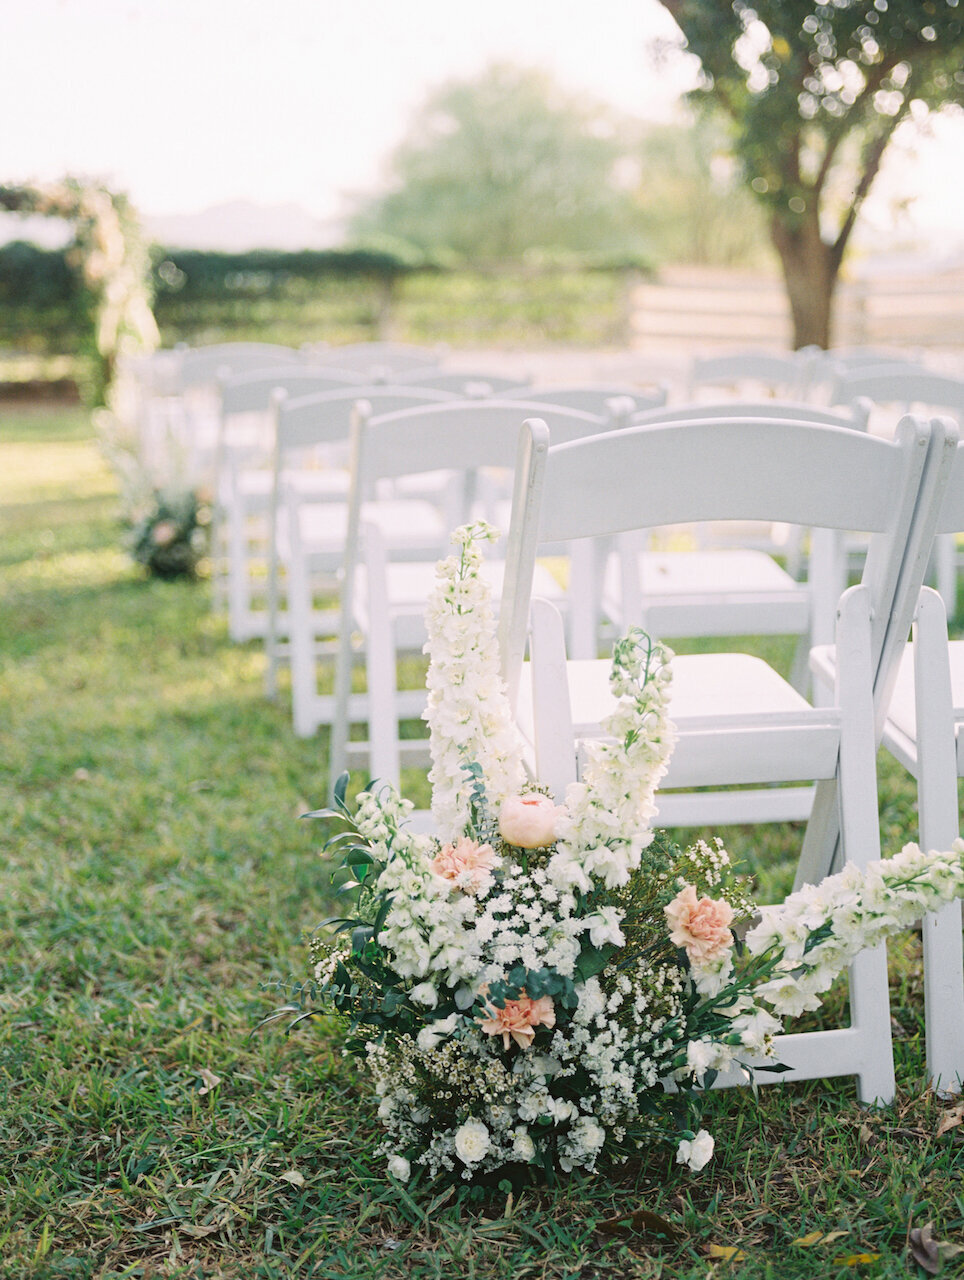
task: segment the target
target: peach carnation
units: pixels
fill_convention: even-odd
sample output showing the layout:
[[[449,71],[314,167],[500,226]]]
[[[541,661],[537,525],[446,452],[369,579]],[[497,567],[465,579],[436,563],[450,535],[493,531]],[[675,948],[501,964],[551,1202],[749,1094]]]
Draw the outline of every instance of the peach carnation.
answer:
[[[445,844],[430,864],[432,872],[438,877],[474,892],[483,887],[487,879],[498,864],[498,855],[488,843],[480,844],[463,835],[455,844]]]
[[[734,942],[729,926],[733,918],[733,910],[726,901],[704,897],[697,899],[695,886],[687,884],[665,908],[665,915],[670,928],[670,939],[677,946],[684,947],[692,964],[699,966],[708,964],[718,959]]]
[[[534,1028],[542,1025],[552,1028],[556,1022],[553,1003],[550,997],[546,996],[533,1000],[523,992],[517,1000],[506,1000],[503,1008],[487,1004],[485,1009],[490,1016],[479,1020],[480,1029],[488,1035],[501,1035],[506,1051],[510,1046],[510,1040],[514,1040],[521,1049],[528,1049],[534,1038]]]
[[[558,818],[564,811],[562,807],[556,805],[551,798],[543,794],[534,793],[509,797],[504,801],[499,814],[499,831],[506,842],[519,848],[532,849],[544,848],[553,843],[555,836],[555,828]]]

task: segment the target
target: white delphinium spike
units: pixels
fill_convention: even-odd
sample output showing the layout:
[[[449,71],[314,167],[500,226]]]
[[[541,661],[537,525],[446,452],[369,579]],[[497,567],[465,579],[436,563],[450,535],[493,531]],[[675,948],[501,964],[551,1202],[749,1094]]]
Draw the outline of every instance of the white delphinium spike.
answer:
[[[518,791],[524,779],[520,738],[513,722],[501,672],[490,588],[479,572],[483,560],[477,543],[496,540],[499,533],[483,521],[461,527],[452,536],[460,554],[444,559],[437,567],[437,580],[427,608],[428,706],[424,716],[430,729],[432,812],[439,836],[450,840],[463,832],[470,817],[471,792],[464,764],[473,763],[480,767],[492,813],[497,812],[502,800]]]
[[[638,867],[642,851],[652,840],[651,822],[657,811],[653,798],[676,739],[675,729],[666,714],[671,680],[670,651],[653,641],[636,627],[614,647],[611,688],[620,702],[601,727],[612,740],[585,743],[587,759],[582,782],[570,784],[566,799],[567,814],[556,823],[557,851],[550,863],[550,876],[557,885],[574,885],[586,893],[595,877],[611,889],[626,883],[631,872]]]

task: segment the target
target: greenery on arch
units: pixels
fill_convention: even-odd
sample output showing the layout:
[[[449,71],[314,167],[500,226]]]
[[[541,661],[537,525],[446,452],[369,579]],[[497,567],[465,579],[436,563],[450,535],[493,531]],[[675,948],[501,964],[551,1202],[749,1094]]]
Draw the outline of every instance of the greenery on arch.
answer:
[[[42,185],[0,186],[0,209],[15,213],[44,215],[63,219],[73,227],[74,239],[67,259],[76,270],[84,292],[83,309],[88,329],[83,351],[88,357],[89,373],[83,391],[92,404],[105,403],[120,356],[157,347],[159,337],[151,306],[150,262],[148,248],[135,211],[127,197],[102,185],[68,177],[58,182]]]

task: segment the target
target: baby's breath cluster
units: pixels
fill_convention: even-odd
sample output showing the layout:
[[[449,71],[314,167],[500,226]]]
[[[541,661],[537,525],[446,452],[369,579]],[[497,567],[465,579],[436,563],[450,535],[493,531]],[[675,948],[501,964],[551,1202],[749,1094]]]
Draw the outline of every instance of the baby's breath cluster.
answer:
[[[719,839],[680,848],[652,828],[656,793],[675,737],[667,714],[671,676],[668,652],[637,630],[616,646],[611,681],[617,703],[602,742],[582,744],[581,776],[560,807],[523,777],[521,750],[500,678],[491,605],[476,542],[491,535],[486,526],[468,526],[456,535],[458,554],[442,563],[429,612],[429,696],[435,836],[415,834],[405,823],[411,806],[390,789],[361,793],[354,813],[339,800],[343,829],[332,838],[355,912],[310,942],[311,980],[348,1026],[347,1047],[364,1058],[373,1078],[388,1170],[395,1178],[533,1180],[624,1159],[660,1140],[673,1143],[677,1160],[696,1172],[713,1156],[713,1137],[698,1125],[700,1093],[720,1071],[772,1062],[782,1017],[817,1006],[821,992],[858,951],[964,892],[964,842],[947,852],[924,854],[914,846],[862,873],[852,867],[768,910],[741,946],[735,930],[755,910]]]

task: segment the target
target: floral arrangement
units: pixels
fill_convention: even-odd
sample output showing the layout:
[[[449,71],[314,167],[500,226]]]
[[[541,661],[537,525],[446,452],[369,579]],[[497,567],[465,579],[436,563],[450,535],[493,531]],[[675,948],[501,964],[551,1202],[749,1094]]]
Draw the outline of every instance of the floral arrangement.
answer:
[[[176,492],[155,489],[135,517],[129,537],[130,550],[134,560],[145,566],[151,574],[163,579],[197,576],[200,563],[208,551],[211,508],[204,495],[191,490]]]
[[[699,1171],[713,1155],[713,1137],[699,1125],[700,1095],[723,1069],[775,1070],[774,1038],[786,1017],[812,1008],[853,955],[964,891],[964,842],[945,853],[922,854],[915,846],[862,872],[852,867],[771,907],[740,941],[735,923],[756,913],[720,842],[681,849],[652,828],[654,796],[675,739],[666,711],[671,677],[670,653],[636,630],[615,646],[611,684],[618,705],[561,806],[528,780],[501,679],[491,604],[479,568],[487,526],[472,524],[455,533],[458,554],[442,562],[427,615],[434,835],[417,834],[405,822],[412,805],[389,788],[362,792],[353,811],[346,803],[347,775],[337,784],[335,806],[311,816],[338,817],[342,827],[327,845],[337,851],[336,881],[353,908],[310,941],[310,993],[346,1021],[346,1048],[363,1059],[374,1081],[389,1173],[404,1181],[418,1171],[430,1179],[519,1182],[626,1159],[657,1142],[671,1142],[680,1163]]]

